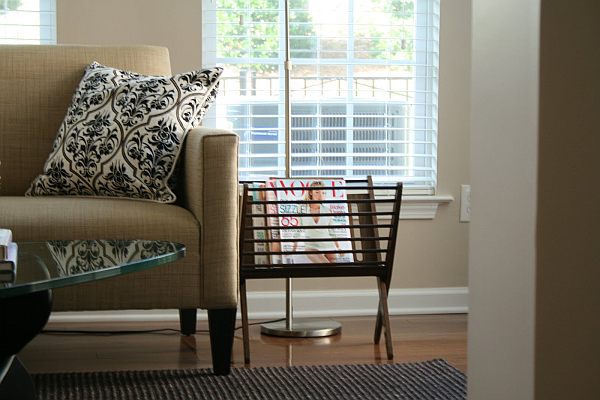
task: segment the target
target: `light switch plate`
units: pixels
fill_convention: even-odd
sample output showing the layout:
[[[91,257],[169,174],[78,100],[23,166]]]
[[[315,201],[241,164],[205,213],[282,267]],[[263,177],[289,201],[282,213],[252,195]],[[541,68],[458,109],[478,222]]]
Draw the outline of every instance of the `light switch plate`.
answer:
[[[471,202],[471,185],[462,184],[461,187],[461,192],[460,215],[460,222],[470,222]]]

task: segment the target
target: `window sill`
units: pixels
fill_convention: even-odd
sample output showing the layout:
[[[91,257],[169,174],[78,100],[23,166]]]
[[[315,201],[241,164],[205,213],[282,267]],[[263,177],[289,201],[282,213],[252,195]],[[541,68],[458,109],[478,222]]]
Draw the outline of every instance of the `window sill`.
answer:
[[[438,207],[443,204],[447,204],[455,200],[453,196],[447,195],[403,195],[400,214],[400,219],[405,220],[413,220],[434,219],[437,213]]]

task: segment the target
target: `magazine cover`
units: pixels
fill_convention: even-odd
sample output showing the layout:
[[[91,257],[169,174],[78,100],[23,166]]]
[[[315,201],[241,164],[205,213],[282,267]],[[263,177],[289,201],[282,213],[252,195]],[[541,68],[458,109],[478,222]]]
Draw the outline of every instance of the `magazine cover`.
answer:
[[[269,242],[268,247],[270,252],[277,252],[281,251],[281,242]],[[275,216],[271,216],[267,218],[267,224],[271,227],[279,227],[279,218]],[[277,229],[271,229],[267,231],[268,238],[273,239],[280,239],[280,231]],[[270,254],[270,260],[271,264],[282,264],[282,256],[279,254]],[[266,206],[267,214],[276,215],[278,211],[277,204],[267,204]],[[273,201],[277,200],[277,195],[275,191],[265,191],[266,201]],[[266,184],[270,187],[275,187],[273,183],[270,181]]]
[[[250,196],[252,196],[252,201],[264,201],[266,197],[266,191],[249,191]],[[266,225],[266,217],[252,217],[252,223],[254,227],[262,227]],[[255,258],[255,264],[262,265],[269,264],[268,255],[258,255],[258,254],[254,256]],[[252,214],[265,214],[265,204],[252,204]],[[266,242],[256,242],[254,245],[254,252],[267,252],[268,247]],[[253,236],[255,240],[265,240],[267,236],[266,230],[253,230]],[[263,188],[265,187],[265,183],[254,184],[253,187]]]
[[[304,251],[325,251],[352,250],[352,242],[343,240],[313,241],[306,241],[302,239],[316,239],[347,238],[351,237],[350,229],[335,227],[341,225],[349,225],[349,217],[345,215],[334,215],[340,213],[348,213],[348,203],[297,203],[277,204],[279,214],[297,214],[297,216],[280,216],[278,220],[279,226],[294,227],[290,229],[281,229],[279,233],[282,239],[298,239],[293,242],[283,242],[280,250],[293,252]],[[317,189],[321,187],[342,187],[346,184],[343,179],[287,179],[275,178],[268,181],[269,187],[286,188],[286,190],[275,191],[278,200],[316,200],[346,200],[346,191],[342,189]],[[330,263],[353,262],[353,253],[325,253],[323,254],[301,254],[283,255],[281,263]],[[323,214],[321,215],[302,215],[304,214]]]

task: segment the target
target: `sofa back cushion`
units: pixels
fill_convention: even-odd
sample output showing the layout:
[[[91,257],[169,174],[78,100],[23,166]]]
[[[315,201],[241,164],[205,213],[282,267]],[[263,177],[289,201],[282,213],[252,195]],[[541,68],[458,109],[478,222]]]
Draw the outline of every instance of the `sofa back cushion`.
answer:
[[[121,69],[133,71],[148,75],[171,75],[168,49],[160,47],[144,46],[124,47],[73,46],[0,46],[0,174],[1,178],[0,195],[23,195],[33,180],[42,170],[74,92],[82,77],[86,66],[95,61]]]

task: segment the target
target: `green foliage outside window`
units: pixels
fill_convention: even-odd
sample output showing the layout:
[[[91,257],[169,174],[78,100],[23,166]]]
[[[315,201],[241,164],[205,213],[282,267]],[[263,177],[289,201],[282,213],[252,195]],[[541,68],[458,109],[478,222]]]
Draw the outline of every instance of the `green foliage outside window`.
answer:
[[[17,10],[21,5],[21,0],[0,0],[0,15],[6,14],[8,12]]]
[[[276,72],[280,63],[280,51],[283,52],[281,40],[283,25],[279,20],[283,15],[279,0],[218,0],[217,18],[218,58],[231,58],[239,60],[236,64],[242,68],[247,68],[264,73]],[[414,60],[414,0],[356,0],[354,13],[359,25],[368,27],[354,33],[354,57],[360,59],[401,60]],[[315,59],[347,53],[347,41],[342,38],[321,38],[320,43],[321,54],[317,53],[318,40],[316,28],[309,8],[310,0],[290,0],[290,51],[292,59]],[[385,17],[386,23],[382,24],[368,20],[370,14],[361,15],[361,7],[372,7]],[[238,64],[245,59],[261,60],[254,64]]]

